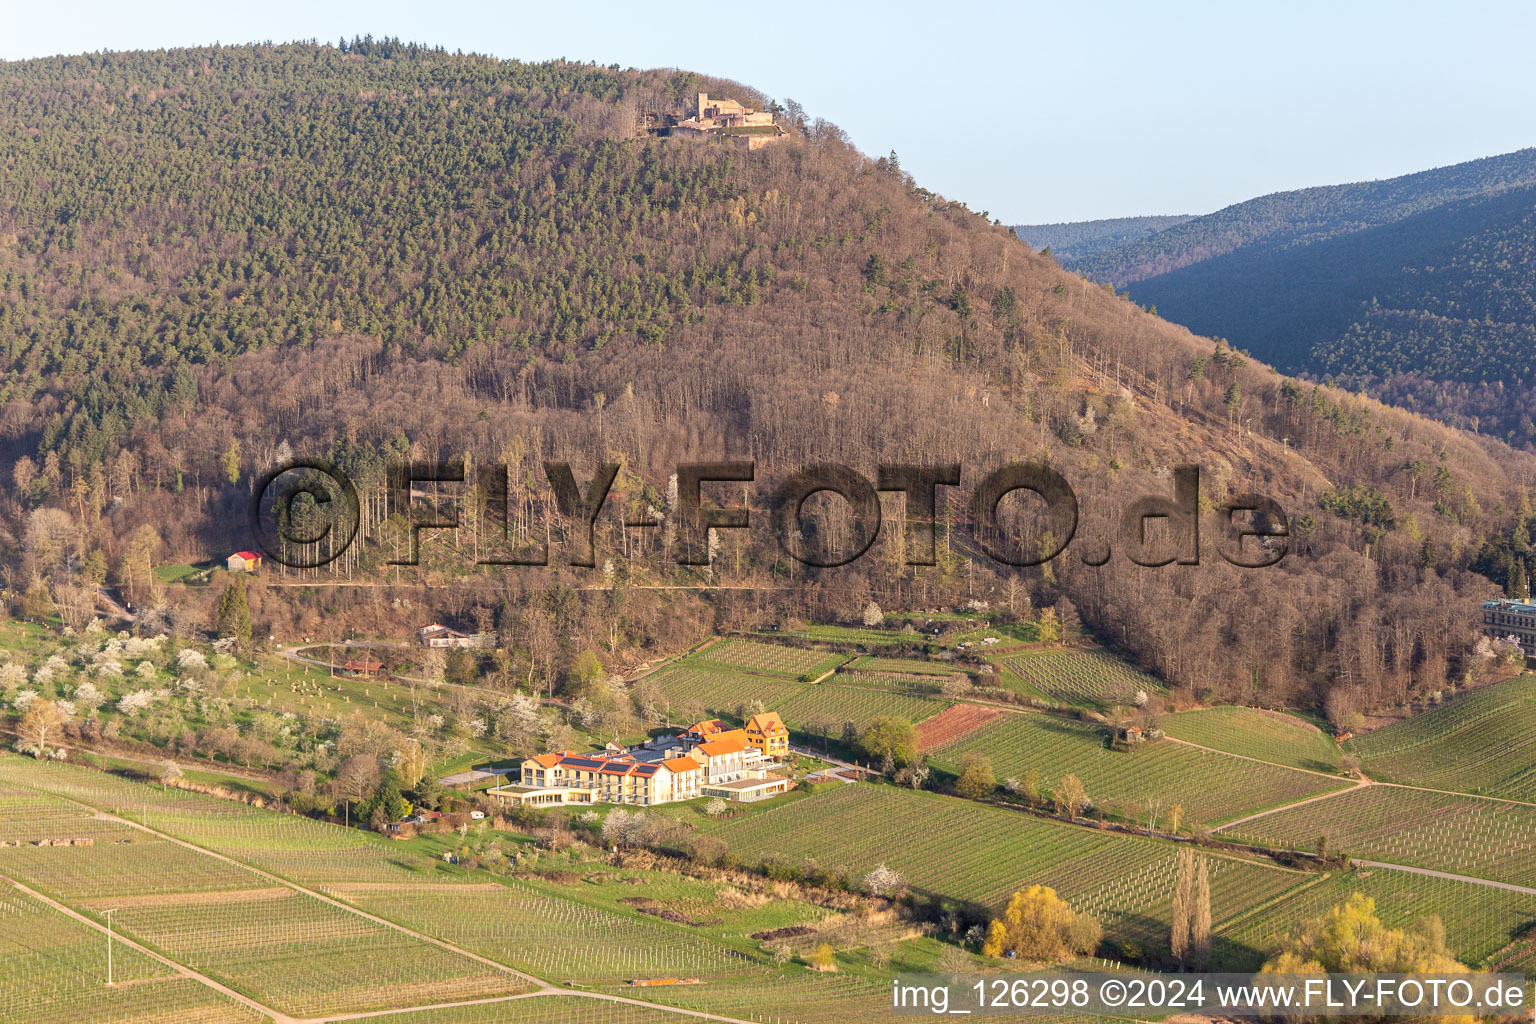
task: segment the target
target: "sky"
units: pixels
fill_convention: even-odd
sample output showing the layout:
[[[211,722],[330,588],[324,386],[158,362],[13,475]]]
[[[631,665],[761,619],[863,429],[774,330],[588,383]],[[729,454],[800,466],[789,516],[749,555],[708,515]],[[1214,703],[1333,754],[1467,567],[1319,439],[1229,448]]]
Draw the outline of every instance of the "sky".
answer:
[[[563,58],[632,67],[677,67],[735,79],[839,125],[871,156],[894,152],[921,185],[1014,225],[1149,214],[1202,213],[1269,192],[1402,174],[1536,145],[1529,46],[1536,33],[1536,3],[1445,4],[1294,0],[1285,4],[1064,0],[1008,3],[814,2],[666,5],[608,2],[399,3],[392,0],[265,0],[259,3],[77,0],[66,5],[0,0],[0,60],[66,53],[375,34],[524,60]]]

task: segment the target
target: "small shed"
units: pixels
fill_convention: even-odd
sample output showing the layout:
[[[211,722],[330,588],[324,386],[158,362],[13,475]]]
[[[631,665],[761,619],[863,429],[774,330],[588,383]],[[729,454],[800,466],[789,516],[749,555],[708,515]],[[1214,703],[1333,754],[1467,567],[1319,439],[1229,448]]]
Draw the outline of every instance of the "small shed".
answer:
[[[254,572],[260,567],[262,560],[262,555],[257,552],[246,550],[233,553],[226,560],[226,569],[231,572]]]
[[[343,672],[351,675],[369,677],[377,675],[383,667],[382,662],[365,658],[363,659],[349,659],[341,667]]]

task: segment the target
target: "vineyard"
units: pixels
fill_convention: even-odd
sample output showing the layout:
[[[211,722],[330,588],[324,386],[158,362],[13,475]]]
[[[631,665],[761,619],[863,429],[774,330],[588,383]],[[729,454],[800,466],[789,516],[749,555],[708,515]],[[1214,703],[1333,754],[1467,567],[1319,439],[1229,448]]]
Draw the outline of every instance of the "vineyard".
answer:
[[[1095,803],[1136,804],[1138,808],[1121,807],[1129,817],[1142,819],[1159,806],[1163,818],[1174,804],[1183,807],[1185,824],[1212,824],[1345,786],[1344,782],[1165,741],[1148,743],[1124,753],[1108,748],[1104,729],[1054,715],[1031,713],[1006,715],[966,737],[940,748],[935,756],[952,766],[973,752],[990,757],[997,778],[1022,778],[1028,771],[1036,771],[1042,790],[1050,791],[1064,775],[1076,774]]]
[[[267,1005],[301,1017],[511,994],[526,986],[515,978],[307,895],[285,888],[199,895],[185,901],[163,896],[153,902],[125,901],[113,921],[123,932],[179,961],[250,994]],[[80,903],[84,909],[99,910],[118,905],[115,897]]]
[[[917,693],[940,693],[949,677],[882,671],[851,670],[838,672],[833,679],[838,685],[911,691]]]
[[[1053,700],[1068,704],[1101,708],[1130,705],[1136,702],[1139,694],[1153,694],[1162,691],[1161,684],[1153,677],[1142,672],[1113,655],[1097,650],[1054,650],[1002,658],[1001,664],[1029,689]]]
[[[551,996],[539,995],[474,1006],[387,1014],[367,1018],[367,1024],[692,1024],[696,1020],[662,1009],[561,994]]]
[[[1216,707],[1178,713],[1161,718],[1159,725],[1169,736],[1221,751],[1308,770],[1336,773],[1340,770],[1340,752],[1333,740],[1311,724],[1290,715],[1244,707]]]
[[[1355,891],[1375,899],[1377,916],[1389,927],[1407,928],[1428,917],[1439,917],[1445,926],[1447,945],[1466,963],[1477,968],[1536,922],[1536,897],[1475,884],[1382,869],[1365,869],[1318,878],[1260,913],[1243,917],[1218,930],[1218,937],[1265,952],[1273,950],[1273,936],[1286,932],[1344,902]]]
[[[803,691],[806,685],[787,680],[724,671],[715,666],[704,666],[689,660],[661,670],[647,677],[647,682],[654,684],[668,702],[675,718],[683,709],[694,707],[706,714],[735,715],[738,707],[756,699],[769,706],[782,702]]]
[[[687,661],[709,663],[739,670],[796,678],[803,676],[817,676],[829,671],[846,660],[846,656],[740,639],[723,639],[691,656]]]
[[[1223,837],[1284,848],[1316,849],[1320,837],[1326,837],[1332,849],[1365,859],[1396,863],[1529,886],[1536,885],[1536,806],[1408,789],[1387,785],[1359,787],[1334,797],[1257,818],[1222,832]]]
[[[876,717],[892,716],[914,723],[920,722],[942,712],[948,706],[947,702],[923,697],[874,690],[824,684],[806,688],[800,694],[772,707],[797,731],[803,730],[805,722],[820,716],[840,727],[844,722],[853,722],[860,730]]]
[[[849,644],[867,647],[881,647],[907,643],[921,643],[923,638],[915,633],[904,633],[897,631],[829,625],[811,625],[806,628],[781,634],[823,642]]]
[[[1374,778],[1403,783],[1528,800],[1536,799],[1536,675],[1525,675],[1471,691],[1429,711],[1351,740],[1347,748],[1361,758],[1366,771]]]
[[[1076,908],[1098,915],[1112,938],[1151,942],[1167,928],[1176,849],[1164,842],[1098,832],[929,793],[887,787],[851,786],[710,827],[745,862],[776,857],[794,865],[812,857],[824,868],[846,868],[858,877],[882,862],[900,872],[911,886],[943,896],[995,906],[1018,888],[1035,883],[1053,886]],[[1261,898],[1278,894],[1301,880],[1299,875],[1255,862],[1213,857],[1213,913],[1221,921]]]
[[[620,916],[547,894],[520,883],[465,886],[327,886],[327,892],[375,914],[444,939],[464,949],[562,983],[566,981],[609,982],[648,977],[714,977],[762,967],[732,949],[666,924]]]
[[[953,675],[958,670],[952,665],[941,662],[914,658],[899,658],[875,656],[864,656],[856,659],[847,667],[851,669],[876,672],[888,672],[918,675],[931,675],[943,678]]]
[[[739,978],[726,983],[697,986],[680,986],[651,993],[646,998],[689,1009],[728,1015],[765,1024],[876,1024],[901,1019],[892,1016],[889,971],[885,977],[876,979],[850,974],[815,974],[807,972]],[[986,1019],[997,1024],[1129,1024],[1125,1019],[1084,1016],[1071,1017],[999,1015],[989,1013]]]

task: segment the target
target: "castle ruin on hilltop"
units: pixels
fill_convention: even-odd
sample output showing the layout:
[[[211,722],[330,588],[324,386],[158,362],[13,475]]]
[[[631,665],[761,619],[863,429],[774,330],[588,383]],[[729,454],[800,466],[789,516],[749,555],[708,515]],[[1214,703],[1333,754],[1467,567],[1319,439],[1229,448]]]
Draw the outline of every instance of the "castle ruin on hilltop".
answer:
[[[636,134],[690,139],[697,141],[720,139],[730,140],[753,151],[787,138],[784,128],[776,123],[771,112],[753,110],[732,99],[714,98],[702,92],[697,95],[696,108],[692,116],[685,118],[666,113],[648,113],[643,115]]]

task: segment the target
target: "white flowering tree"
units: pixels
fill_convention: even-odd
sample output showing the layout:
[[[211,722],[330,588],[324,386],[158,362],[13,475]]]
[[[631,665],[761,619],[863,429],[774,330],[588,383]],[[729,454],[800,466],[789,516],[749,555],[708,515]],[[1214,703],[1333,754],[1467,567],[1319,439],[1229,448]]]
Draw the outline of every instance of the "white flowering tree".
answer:
[[[131,692],[120,697],[117,702],[118,709],[122,714],[131,715],[149,708],[156,702],[156,692],[144,689]]]
[[[872,894],[882,896],[889,896],[900,890],[903,884],[903,879],[899,872],[889,868],[882,862],[866,875],[864,881],[865,888]]]
[[[20,664],[9,662],[0,666],[0,689],[9,689],[23,685],[26,681],[26,670]]]
[[[84,682],[75,687],[72,696],[74,702],[78,707],[88,711],[100,705],[105,698],[95,685],[89,682]]]

